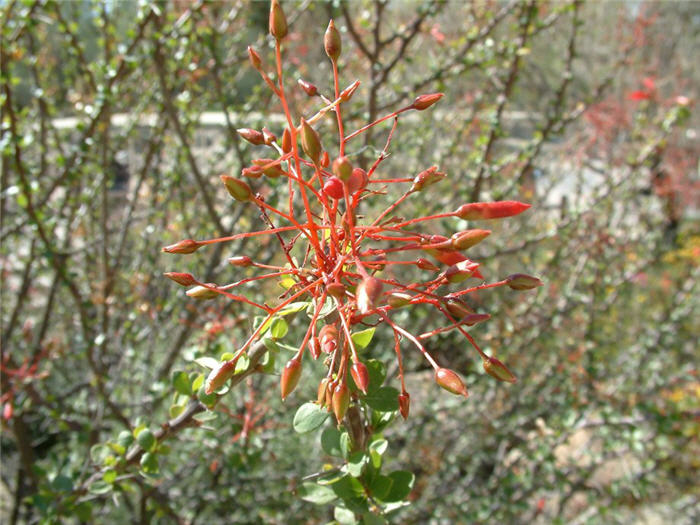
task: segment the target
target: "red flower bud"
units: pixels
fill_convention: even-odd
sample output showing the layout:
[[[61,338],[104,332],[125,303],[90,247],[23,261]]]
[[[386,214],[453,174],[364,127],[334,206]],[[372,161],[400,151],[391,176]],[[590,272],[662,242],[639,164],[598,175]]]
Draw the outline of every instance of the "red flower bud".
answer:
[[[285,171],[281,168],[279,164],[275,164],[271,166],[264,168],[262,168],[276,161],[274,159],[264,158],[259,159],[254,159],[253,164],[257,167],[263,169],[263,173],[267,176],[271,178],[276,178],[280,176],[285,174]]]
[[[383,285],[379,280],[373,277],[367,277],[358,284],[356,291],[356,297],[358,309],[362,314],[366,314],[375,308],[377,302],[382,293]]]
[[[318,337],[314,337],[310,338],[308,344],[309,350],[314,360],[318,359],[320,355],[321,351],[321,344]]]
[[[527,290],[535,288],[543,285],[543,282],[539,279],[535,277],[524,274],[514,274],[506,277],[507,284],[511,289],[518,290]]]
[[[256,165],[245,168],[241,170],[241,175],[248,177],[255,178],[259,178],[263,175],[263,171],[261,167]]]
[[[470,308],[467,304],[462,301],[458,299],[450,299],[444,304],[449,313],[453,315],[458,320],[462,319],[467,316],[474,314],[474,310]]]
[[[319,135],[303,117],[301,120],[301,140],[302,148],[308,157],[317,165],[321,156],[322,148]]]
[[[329,354],[335,351],[337,347],[338,343],[338,331],[335,325],[326,325],[322,327],[319,333],[320,347],[323,352]]]
[[[180,285],[185,286],[190,286],[194,285],[196,281],[192,275],[188,273],[167,272],[163,275]]]
[[[302,367],[301,359],[294,357],[287,362],[282,372],[280,383],[282,400],[285,400],[288,395],[294,390],[297,385],[301,375]]]
[[[262,132],[264,138],[264,142],[266,145],[270,145],[277,141],[277,137],[265,127],[264,127]]]
[[[174,244],[162,248],[162,252],[181,254],[188,254],[192,253],[203,245],[191,239],[186,239]]]
[[[253,194],[251,189],[247,183],[239,179],[225,175],[221,175],[220,177],[230,195],[235,199],[243,202],[248,201],[253,199]]]
[[[336,387],[333,393],[332,400],[332,408],[337,421],[340,423],[344,417],[350,402],[350,395],[348,387],[345,383],[342,383]]]
[[[247,128],[241,128],[237,129],[237,133],[244,139],[250,143],[254,145],[260,145],[265,144],[265,139],[263,133],[259,131],[253,129]]]
[[[478,268],[479,264],[467,259],[454,265],[449,267],[445,272],[445,276],[450,283],[459,283],[475,275]]]
[[[334,21],[331,19],[324,36],[324,48],[326,53],[331,60],[335,62],[341,54],[342,44],[340,35],[334,24]]]
[[[329,295],[339,299],[345,296],[346,291],[346,287],[341,283],[337,282],[334,282],[327,285],[326,289]]]
[[[387,304],[393,308],[400,308],[409,305],[413,296],[409,294],[398,292],[393,292],[388,296],[387,300]]]
[[[356,385],[362,392],[366,394],[369,383],[369,375],[368,371],[366,367],[363,363],[358,361],[359,362],[355,362],[351,368],[351,375]]]
[[[205,393],[208,395],[222,387],[233,375],[235,371],[236,363],[231,361],[226,361],[218,365],[218,367],[213,369],[208,376],[205,383]]]
[[[451,246],[457,250],[465,250],[477,244],[489,236],[491,232],[488,230],[475,229],[473,230],[469,230],[456,233],[450,238]]]
[[[344,196],[343,184],[341,180],[336,177],[331,177],[324,183],[323,190],[324,194],[331,198],[338,200],[343,198]]]
[[[455,215],[462,219],[469,220],[484,220],[508,217],[518,215],[531,207],[531,205],[516,201],[498,201],[496,202],[474,203],[464,204],[455,211]]]
[[[322,168],[327,168],[330,164],[330,159],[329,155],[327,151],[324,151],[321,158],[321,162],[320,163]]]
[[[410,395],[405,391],[398,395],[399,406],[399,410],[403,418],[406,419],[408,418],[410,407]]]
[[[282,139],[281,148],[284,153],[289,153],[292,149],[292,141],[291,134],[288,128],[285,128],[282,135]]]
[[[437,166],[433,166],[420,173],[414,178],[413,183],[410,189],[411,192],[420,191],[438,182],[447,176],[445,173],[437,171]]]
[[[348,102],[352,97],[359,86],[361,82],[356,81],[341,92],[339,97],[342,102]]]
[[[462,318],[459,322],[467,325],[468,326],[473,326],[478,323],[488,320],[491,316],[488,314],[469,314]]]
[[[348,189],[349,193],[354,193],[363,189],[366,187],[369,181],[367,174],[362,168],[354,168],[348,181]]]
[[[282,39],[288,34],[288,29],[286,19],[279,0],[272,0],[271,3],[269,17],[269,33],[278,40]]]
[[[353,172],[353,168],[351,163],[347,157],[342,156],[335,159],[333,163],[333,172],[340,180],[344,182],[348,182]]]
[[[445,95],[442,93],[433,93],[431,94],[424,94],[417,97],[412,104],[412,108],[419,110],[424,110],[431,106],[441,99]]]
[[[444,389],[456,395],[462,395],[467,398],[468,393],[466,388],[460,377],[456,373],[449,369],[443,368],[438,368],[435,372],[435,379],[438,385]]]
[[[326,395],[328,387],[330,380],[328,377],[324,377],[319,384],[317,394],[317,404],[323,406],[325,405]]]
[[[228,262],[232,265],[240,267],[250,267],[253,263],[252,259],[248,256],[235,256],[228,258]]]
[[[416,262],[417,267],[420,269],[432,271],[439,271],[439,267],[438,267],[426,259],[424,258],[419,258]]]
[[[258,71],[262,71],[262,64],[260,56],[257,52],[252,46],[248,46],[247,49],[250,61],[253,67]]]
[[[318,92],[317,87],[313,84],[306,81],[302,79],[298,79],[298,83],[305,92],[309,97],[315,96]]]
[[[486,372],[487,373],[498,380],[511,383],[515,383],[517,380],[510,370],[499,360],[493,357],[489,357],[483,361],[483,367]]]

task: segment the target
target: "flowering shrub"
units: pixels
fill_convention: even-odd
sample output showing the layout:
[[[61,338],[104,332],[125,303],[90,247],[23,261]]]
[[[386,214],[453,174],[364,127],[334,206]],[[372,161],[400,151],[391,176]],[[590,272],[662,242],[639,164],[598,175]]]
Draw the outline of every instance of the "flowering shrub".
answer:
[[[467,397],[467,389],[457,372],[441,366],[427,351],[423,342],[438,334],[457,329],[479,354],[485,371],[499,381],[516,382],[515,376],[500,360],[483,352],[467,328],[490,318],[489,314],[475,312],[463,299],[471,293],[485,289],[506,286],[514,290],[530,290],[543,284],[538,278],[518,273],[495,282],[485,283],[478,264],[463,253],[490,236],[490,230],[473,228],[459,231],[450,236],[432,235],[420,232],[420,223],[448,218],[479,222],[517,216],[531,206],[515,201],[465,203],[453,211],[407,219],[396,214],[402,203],[448,177],[435,166],[415,170],[416,175],[383,178],[378,170],[387,157],[401,114],[426,110],[441,100],[442,93],[421,94],[410,104],[349,133],[344,130],[342,108],[360,86],[357,80],[341,90],[338,62],[342,47],[341,38],[331,19],[324,37],[324,48],[333,68],[332,96],[325,96],[320,88],[300,79],[299,86],[308,96],[320,99],[317,113],[296,120],[290,110],[283,75],[282,44],[289,30],[279,1],[272,0],[268,26],[275,43],[275,81],[252,46],[247,49],[251,63],[280,102],[288,124],[278,137],[269,130],[239,129],[240,137],[271,152],[256,160],[237,177],[222,175],[221,180],[234,200],[257,207],[265,228],[207,240],[186,239],[162,249],[171,254],[190,254],[207,245],[260,236],[275,236],[284,265],[263,264],[246,255],[235,255],[227,261],[236,268],[256,268],[265,273],[224,285],[202,282],[189,273],[168,272],[164,275],[186,288],[188,297],[204,301],[221,295],[262,311],[254,330],[236,352],[223,357],[222,362],[201,361],[212,369],[203,386],[203,399],[210,407],[216,403],[216,393],[224,394],[228,380],[249,367],[247,356],[254,344],[262,342],[273,356],[287,348],[294,352],[281,371],[280,389],[283,400],[295,389],[302,372],[303,356],[307,351],[314,360],[326,354],[327,375],[319,380],[317,401],[300,407],[294,420],[295,429],[305,432],[320,427],[331,410],[339,426],[348,430],[343,455],[349,462],[344,471],[347,477],[334,475],[323,487],[354,482],[377,502],[392,504],[406,496],[413,476],[408,473],[381,477],[367,452],[387,447],[378,434],[396,410],[407,419],[411,402],[403,376],[402,345],[405,341],[419,350],[434,370],[435,383],[450,393]],[[385,364],[359,356],[380,324],[392,330],[401,390],[383,385]],[[353,139],[387,120],[392,124],[382,151],[367,170],[354,165]],[[445,319],[443,325],[423,333],[414,333],[392,320],[393,311],[412,307],[433,308]],[[256,302],[235,292],[241,284],[277,278],[285,290],[276,306]],[[289,330],[284,317],[306,310],[310,319],[302,340],[291,347],[278,342]],[[257,190],[267,179],[286,178],[287,193],[284,207],[273,206]],[[363,208],[370,199],[386,202],[388,185],[400,186],[402,194],[374,217],[363,216]],[[419,268],[424,276],[421,282],[402,282],[389,270],[406,265]],[[344,500],[344,509],[354,512],[367,511],[352,490],[328,493]],[[317,128],[321,120],[334,116],[337,124],[337,142],[321,136]],[[307,487],[309,500],[325,502],[324,496]],[[480,282],[459,290],[452,287],[469,281]],[[273,369],[269,357],[263,369]]]

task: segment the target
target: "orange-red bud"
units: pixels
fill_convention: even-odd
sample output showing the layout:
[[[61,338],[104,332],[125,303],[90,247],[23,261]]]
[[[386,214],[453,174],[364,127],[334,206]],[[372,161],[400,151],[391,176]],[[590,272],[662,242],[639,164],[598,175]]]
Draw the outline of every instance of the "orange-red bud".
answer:
[[[291,134],[288,128],[285,128],[283,132],[282,137],[281,148],[284,153],[289,153],[292,149],[292,141]]]
[[[411,301],[412,295],[400,292],[393,292],[388,296],[387,300],[387,304],[394,308],[400,308],[409,305]]]
[[[362,280],[358,285],[356,291],[356,296],[358,309],[362,314],[366,314],[375,308],[377,302],[382,293],[383,288],[383,284],[376,278],[369,276]]]
[[[531,205],[516,201],[497,201],[495,202],[484,202],[464,204],[455,211],[455,215],[461,219],[470,220],[483,220],[503,218],[518,215],[531,207]]]
[[[369,181],[369,179],[365,170],[360,168],[353,169],[350,177],[347,183],[349,193],[354,193],[365,188]]]
[[[335,417],[339,424],[342,421],[349,406],[350,400],[350,395],[348,387],[345,383],[341,383],[334,390],[332,398],[332,407]]]
[[[324,377],[319,384],[317,394],[317,404],[323,406],[325,405],[326,395],[328,387],[330,380],[328,377]]]
[[[353,172],[353,168],[351,163],[347,157],[342,156],[337,158],[333,162],[333,172],[338,178],[344,182],[348,182]]]
[[[435,379],[438,385],[444,389],[456,395],[461,395],[467,398],[468,393],[466,388],[460,377],[456,373],[449,369],[443,368],[438,368],[435,372]]]
[[[319,338],[315,336],[310,338],[308,344],[309,349],[312,356],[315,361],[320,356],[321,350],[321,344]]]
[[[410,407],[410,396],[407,391],[403,391],[398,397],[399,405],[399,410],[403,418],[406,419],[408,418]]]
[[[190,239],[185,239],[176,243],[162,248],[162,252],[181,254],[188,254],[192,253],[203,245],[194,240]]]
[[[431,106],[441,99],[445,95],[442,93],[433,93],[431,94],[424,94],[417,97],[413,102],[412,107],[417,110],[424,110]]]
[[[331,177],[324,183],[323,190],[324,194],[334,199],[338,200],[343,198],[344,194],[343,183],[339,178],[335,177]]]
[[[511,383],[515,383],[517,380],[510,370],[499,360],[493,357],[489,357],[483,361],[483,367],[486,372],[487,373],[498,380]]]
[[[433,166],[421,172],[414,178],[413,183],[410,189],[413,192],[422,190],[438,182],[447,176],[445,173],[437,171],[437,166]]]
[[[445,272],[445,276],[450,283],[459,283],[475,275],[478,269],[479,264],[467,259],[449,267]]]
[[[474,310],[470,308],[467,304],[460,300],[456,299],[449,299],[445,304],[445,306],[450,314],[451,314],[459,320],[469,315],[474,314]]]
[[[306,81],[302,79],[298,79],[298,83],[305,92],[309,97],[315,96],[318,92],[317,87],[313,84]]]
[[[185,286],[193,286],[196,282],[195,278],[189,273],[167,272],[163,275],[180,285]]]
[[[237,133],[244,139],[250,143],[254,145],[261,145],[265,144],[265,139],[263,133],[257,130],[248,128],[241,128],[237,129]]]
[[[228,258],[228,261],[231,265],[241,267],[248,267],[253,264],[253,260],[248,256],[236,256]]]
[[[361,82],[356,81],[341,92],[339,97],[342,102],[348,102],[352,97],[359,86]]]
[[[334,24],[334,21],[331,19],[324,36],[324,48],[327,55],[332,61],[336,61],[341,54],[342,44],[340,35]]]
[[[424,270],[435,271],[439,271],[439,267],[424,258],[419,258],[416,262],[417,267]]]
[[[287,362],[282,372],[280,383],[281,392],[281,396],[283,400],[294,390],[297,385],[301,375],[302,367],[301,359],[294,357]]]
[[[258,71],[262,71],[262,64],[260,56],[257,52],[252,46],[248,46],[247,48],[249,59],[253,67]]]
[[[301,141],[302,147],[307,156],[316,164],[318,164],[321,154],[322,148],[319,135],[317,131],[313,129],[311,125],[303,118],[301,120]]]
[[[254,159],[253,164],[257,167],[263,169],[263,173],[267,176],[271,178],[277,178],[285,173],[279,164],[268,165],[276,161],[274,159],[264,158],[259,159]],[[264,166],[268,166],[265,169]]]
[[[266,145],[270,145],[277,141],[277,137],[270,130],[265,127],[264,127],[262,131],[264,139],[264,142]]]
[[[346,287],[341,283],[337,282],[333,282],[326,286],[326,290],[330,296],[340,299],[345,296],[346,291]]]
[[[535,277],[529,275],[523,274],[514,274],[506,277],[507,284],[511,289],[518,290],[527,290],[536,288],[543,285],[543,282],[539,279]]]
[[[227,361],[219,364],[218,367],[213,369],[208,376],[205,383],[205,393],[208,395],[214,392],[223,386],[229,378],[233,376],[236,367],[236,363],[231,361]]]
[[[324,151],[321,157],[321,167],[326,168],[330,165],[330,159],[329,155],[327,151]]]
[[[288,32],[287,21],[281,6],[278,0],[272,0],[271,3],[269,17],[269,33],[278,40],[284,39]]]
[[[338,343],[338,331],[335,325],[326,325],[322,327],[319,333],[320,347],[323,352],[329,354],[335,351],[337,347]]]
[[[366,366],[362,362],[356,361],[351,368],[351,375],[356,385],[362,392],[366,394],[369,383],[369,374]]]
[[[253,194],[249,185],[243,181],[227,175],[221,175],[220,178],[231,196],[235,199],[243,202],[248,201],[253,199]]]

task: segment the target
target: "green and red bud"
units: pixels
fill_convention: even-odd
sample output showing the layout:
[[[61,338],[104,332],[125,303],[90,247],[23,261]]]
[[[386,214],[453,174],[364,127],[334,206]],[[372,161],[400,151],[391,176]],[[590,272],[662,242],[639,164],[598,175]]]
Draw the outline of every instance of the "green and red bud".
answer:
[[[329,295],[338,299],[343,298],[346,293],[346,287],[342,283],[338,282],[334,282],[326,285],[326,290]]]
[[[243,181],[227,175],[221,175],[220,178],[231,196],[238,201],[245,202],[253,199],[253,193],[249,185]]]
[[[409,414],[410,408],[410,396],[407,391],[403,391],[403,392],[399,394],[398,399],[399,405],[399,409],[400,413],[404,419],[407,419]]]
[[[467,304],[462,301],[458,299],[450,299],[444,304],[449,313],[459,320],[464,318],[475,313]]]
[[[322,152],[322,148],[319,134],[303,117],[301,120],[301,140],[302,148],[308,157],[316,164],[318,164]]]
[[[291,134],[288,128],[285,128],[282,135],[281,148],[284,153],[288,153],[292,151],[292,139]]]
[[[311,97],[315,96],[318,92],[317,86],[313,84],[306,81],[302,79],[298,79],[298,83],[308,96]]]
[[[515,383],[517,380],[513,373],[499,360],[493,357],[489,357],[483,360],[483,367],[486,372],[487,373],[498,380],[511,383]]]
[[[434,264],[428,260],[424,258],[420,258],[416,260],[416,265],[419,269],[431,271],[439,271],[439,267],[438,267]]]
[[[324,48],[327,55],[331,60],[335,62],[341,54],[342,44],[340,34],[336,28],[332,19],[331,19],[324,36]]]
[[[254,145],[261,145],[265,144],[265,138],[262,132],[254,129],[246,128],[241,128],[236,130],[239,135],[248,142]]]
[[[271,145],[277,141],[277,138],[268,128],[264,127],[262,131],[264,139],[264,143],[267,145]]]
[[[362,314],[367,314],[375,308],[377,302],[383,291],[383,284],[376,278],[368,276],[359,283],[356,290],[356,297],[358,309]]]
[[[226,361],[221,363],[211,371],[206,380],[205,385],[205,393],[208,395],[214,392],[220,388],[235,374],[236,362],[230,361]]]
[[[342,421],[349,406],[350,400],[350,393],[346,383],[341,383],[334,389],[332,397],[332,409],[338,423]]]
[[[458,283],[466,280],[471,277],[473,277],[478,270],[479,264],[467,259],[449,267],[445,272],[445,277],[449,283]]]
[[[460,377],[452,370],[444,368],[438,368],[435,372],[435,380],[440,387],[456,395],[461,395],[468,398],[468,393],[466,388]]]
[[[280,176],[285,174],[285,172],[278,163],[274,165],[275,159],[263,158],[258,159],[254,159],[253,162],[254,166],[260,168],[265,175],[271,178],[276,178]]]
[[[398,309],[407,306],[411,303],[412,297],[410,294],[399,292],[392,292],[387,299],[387,304],[393,308]]]
[[[179,254],[189,254],[194,252],[203,245],[195,240],[189,239],[185,239],[176,243],[162,248],[163,252]]]
[[[469,326],[473,326],[476,324],[490,319],[490,314],[479,314],[473,313],[475,314],[469,314],[460,319],[459,323]]]
[[[352,364],[351,371],[351,375],[355,383],[359,390],[366,394],[369,383],[369,374],[366,366],[361,362],[358,361]]]
[[[348,102],[352,97],[359,86],[361,82],[355,81],[354,83],[347,87],[340,93],[339,97],[341,100],[341,102]]]
[[[529,275],[523,274],[514,274],[506,277],[507,284],[511,289],[518,290],[528,290],[536,288],[543,285],[543,282],[539,279],[535,277]]]
[[[334,352],[337,349],[339,333],[335,325],[324,325],[321,329],[319,333],[320,348],[322,352],[329,354]]]
[[[331,380],[327,377],[324,377],[319,384],[317,392],[317,403],[321,406],[326,406],[326,397],[328,386]]]
[[[337,157],[333,162],[333,172],[340,180],[344,182],[348,182],[353,172],[353,168],[351,163],[349,159],[345,156]]]
[[[207,286],[196,286],[187,291],[186,290],[186,295],[192,298],[199,300],[206,300],[215,298],[220,294],[216,291],[211,288],[217,288],[217,285],[213,283],[207,283],[206,282]]]
[[[464,204],[453,213],[458,217],[465,220],[485,220],[503,218],[517,215],[529,209],[532,205],[516,201],[498,201],[494,202],[484,202]]]
[[[302,372],[302,366],[301,359],[297,357],[292,357],[286,364],[282,372],[280,383],[282,401],[285,400],[288,395],[294,390],[298,383]]]
[[[413,192],[420,191],[438,182],[447,176],[445,173],[437,171],[437,166],[433,166],[419,173],[414,179],[410,191]]]
[[[428,108],[434,104],[441,99],[445,95],[442,93],[433,93],[431,94],[424,94],[416,97],[411,107],[417,110],[424,110]]]
[[[321,347],[320,340],[315,335],[309,339],[308,344],[309,350],[314,360],[318,359],[320,355],[321,351]]]
[[[193,286],[196,282],[195,278],[189,273],[167,272],[163,274],[163,275],[182,286]]]
[[[278,0],[272,0],[271,3],[269,17],[269,32],[278,41],[284,38],[288,32],[287,21],[281,6]]]
[[[239,267],[248,267],[253,265],[253,260],[248,256],[233,256],[228,259],[229,264]]]
[[[480,242],[490,235],[491,231],[479,229],[474,229],[472,230],[468,230],[456,233],[451,237],[450,241],[451,247],[457,250],[465,250],[472,247]]]

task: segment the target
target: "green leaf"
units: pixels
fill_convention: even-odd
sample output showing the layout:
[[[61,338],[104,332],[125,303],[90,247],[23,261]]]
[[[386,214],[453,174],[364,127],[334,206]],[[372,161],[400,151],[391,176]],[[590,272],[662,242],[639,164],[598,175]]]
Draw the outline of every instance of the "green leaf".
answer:
[[[375,327],[371,327],[361,331],[353,333],[351,336],[351,338],[356,348],[359,350],[365,349],[370,343],[374,335],[375,331]]]
[[[348,458],[351,443],[350,442],[350,437],[347,432],[343,432],[340,437],[340,448],[342,457],[346,459]]]
[[[363,451],[358,451],[351,454],[348,458],[347,468],[347,472],[352,476],[356,478],[360,477],[363,469],[367,461],[367,457]]]
[[[387,497],[393,484],[393,480],[388,476],[383,475],[379,474],[375,478],[370,485],[369,489],[372,495],[373,496],[378,499],[383,500]]]
[[[327,411],[315,403],[310,402],[302,405],[297,411],[294,417],[293,424],[294,430],[299,433],[304,433],[312,431],[321,426],[329,415]]]
[[[312,482],[304,482],[297,490],[297,494],[301,499],[319,505],[324,505],[329,503],[336,499],[336,495],[333,489],[327,486],[319,485]]]
[[[199,373],[195,378],[194,378],[191,384],[191,387],[193,392],[197,392],[202,386],[204,384],[205,378],[204,374]]]
[[[117,437],[117,444],[121,445],[125,450],[129,448],[134,441],[134,438],[131,432],[127,430],[124,430],[119,433]]]
[[[219,366],[219,361],[211,357],[205,356],[194,359],[194,362],[203,367],[210,369],[213,369]]]
[[[368,370],[369,380],[368,393],[378,389],[384,382],[386,375],[386,370],[385,365],[381,361],[374,359],[369,359],[366,364]]]
[[[356,525],[357,521],[354,513],[348,509],[343,507],[337,506],[334,509],[334,517],[336,521],[342,525]]]
[[[148,452],[154,451],[157,443],[156,438],[150,430],[145,428],[140,431],[136,437],[138,443],[141,448]]]
[[[192,387],[187,373],[183,371],[177,371],[172,374],[172,384],[176,391],[182,395],[187,396],[192,396]]]
[[[185,405],[174,405],[176,404],[169,406],[169,416],[172,420],[173,419],[180,415],[185,409]]]
[[[243,354],[238,360],[235,367],[234,375],[240,374],[248,370],[250,366],[250,359],[247,355]]]
[[[388,441],[384,439],[379,439],[374,441],[370,445],[369,450],[371,459],[373,466],[377,469],[381,467],[382,460],[382,456],[386,450],[388,446]]]
[[[193,416],[193,419],[199,422],[204,422],[213,420],[218,418],[218,414],[216,412],[210,411],[206,411],[197,414]]]
[[[277,314],[279,316],[286,316],[303,310],[309,306],[310,302],[306,301],[302,302],[294,302],[289,304],[280,310]]]
[[[205,387],[201,386],[198,392],[198,399],[205,405],[209,408],[213,407],[217,399],[216,393],[206,394],[205,391]]]
[[[58,491],[63,492],[70,492],[74,489],[73,479],[65,475],[60,474],[55,477],[51,483],[51,487]]]
[[[399,391],[392,387],[381,387],[374,391],[367,394],[364,398],[364,402],[373,409],[382,412],[392,412],[399,409],[398,397]]]
[[[341,432],[336,428],[332,426],[323,430],[321,437],[321,444],[322,448],[328,455],[340,457],[342,456],[340,440],[341,436]]]
[[[103,480],[108,483],[112,483],[116,480],[117,474],[115,470],[111,469],[105,471],[102,477]]]
[[[277,339],[281,339],[287,334],[289,329],[286,321],[280,317],[274,317],[271,324],[270,330],[270,334],[272,338]]]
[[[100,495],[108,493],[113,489],[113,485],[104,481],[96,481],[89,486],[89,492],[96,495]]]
[[[102,464],[105,460],[110,454],[110,450],[108,446],[104,444],[97,444],[92,446],[90,450],[90,456],[93,463],[98,464]]]
[[[392,485],[390,491],[382,500],[386,502],[396,502],[404,500],[409,495],[414,483],[415,477],[412,472],[404,471],[394,471],[388,475],[392,481]]]

